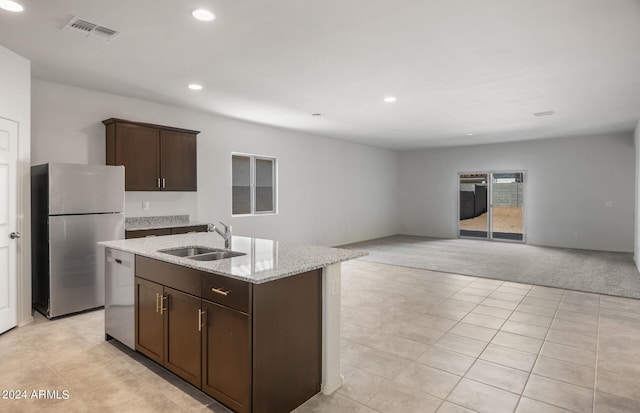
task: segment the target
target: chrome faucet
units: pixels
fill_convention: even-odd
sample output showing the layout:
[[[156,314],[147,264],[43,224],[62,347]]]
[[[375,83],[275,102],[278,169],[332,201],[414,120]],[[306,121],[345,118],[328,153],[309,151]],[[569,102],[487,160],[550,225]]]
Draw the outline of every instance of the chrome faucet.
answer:
[[[223,231],[218,228],[217,228],[215,224],[209,224],[208,227],[208,231],[211,232],[215,231],[217,233],[224,239],[225,243],[225,249],[230,249],[230,243],[232,227],[225,224],[221,222],[218,223],[224,227],[224,231]]]

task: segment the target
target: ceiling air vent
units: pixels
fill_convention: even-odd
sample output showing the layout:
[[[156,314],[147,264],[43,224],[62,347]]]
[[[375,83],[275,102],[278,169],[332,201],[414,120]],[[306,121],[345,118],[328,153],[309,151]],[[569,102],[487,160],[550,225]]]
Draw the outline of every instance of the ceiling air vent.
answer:
[[[534,116],[539,117],[546,116],[550,116],[555,114],[555,111],[551,111],[546,111],[533,113]]]
[[[73,17],[62,30],[81,35],[85,37],[90,37],[103,40],[104,41],[109,41],[115,37],[119,32],[115,30],[105,27],[96,24],[76,17]]]
[[[93,30],[97,27],[97,25],[80,19],[75,19],[74,17],[65,29],[70,30],[75,30],[80,31],[86,34],[90,33]]]
[[[118,32],[114,30],[105,27],[99,26],[98,26],[93,30],[92,35],[94,36],[102,38],[107,41],[109,40],[118,34]]]

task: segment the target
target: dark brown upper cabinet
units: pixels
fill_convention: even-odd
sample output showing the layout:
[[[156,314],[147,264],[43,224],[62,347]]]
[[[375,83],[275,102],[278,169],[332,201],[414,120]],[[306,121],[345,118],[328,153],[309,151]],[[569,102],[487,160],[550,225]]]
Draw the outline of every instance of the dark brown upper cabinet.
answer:
[[[196,138],[199,131],[189,130],[112,118],[102,121],[106,128],[106,165],[125,165],[125,191],[197,191]]]

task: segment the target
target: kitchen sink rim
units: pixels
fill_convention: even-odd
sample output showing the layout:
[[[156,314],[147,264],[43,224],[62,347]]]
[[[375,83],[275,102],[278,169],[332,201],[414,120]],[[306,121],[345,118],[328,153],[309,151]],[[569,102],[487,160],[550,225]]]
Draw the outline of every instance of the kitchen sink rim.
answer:
[[[199,245],[191,245],[187,246],[175,247],[156,250],[156,252],[165,254],[180,258],[191,259],[197,261],[215,261],[247,255],[246,253],[225,249],[201,246]],[[218,258],[217,255],[223,255]],[[208,258],[213,256],[217,258]]]

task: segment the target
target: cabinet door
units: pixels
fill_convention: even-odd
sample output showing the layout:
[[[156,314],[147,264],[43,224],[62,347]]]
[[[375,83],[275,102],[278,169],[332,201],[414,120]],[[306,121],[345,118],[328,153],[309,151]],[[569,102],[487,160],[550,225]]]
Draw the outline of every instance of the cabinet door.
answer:
[[[251,320],[250,315],[216,304],[202,300],[205,324],[202,336],[202,390],[209,394],[237,412],[242,413],[251,411],[250,399],[251,395],[251,367],[252,363],[251,348],[251,336],[250,332]]]
[[[160,159],[162,183],[162,189],[172,191],[197,191],[196,136],[197,135],[166,130],[160,130],[160,149],[161,147]]]
[[[201,387],[201,319],[200,315],[201,299],[170,288],[165,287],[164,291],[167,301],[168,310],[165,314],[165,329],[166,333],[164,366],[168,369],[197,387]]]
[[[125,165],[125,191],[156,191],[160,189],[158,182],[158,178],[160,178],[160,166],[159,162],[160,148],[160,131],[157,129],[136,125],[117,123],[115,136],[116,141],[115,148],[115,165]]]
[[[161,311],[163,288],[161,285],[136,277],[135,282],[135,349],[158,363],[162,364],[164,359],[164,328],[163,315]]]
[[[320,391],[322,376],[322,270],[318,269],[265,283],[253,285],[253,328],[252,332],[253,350],[253,413],[290,412]]]

